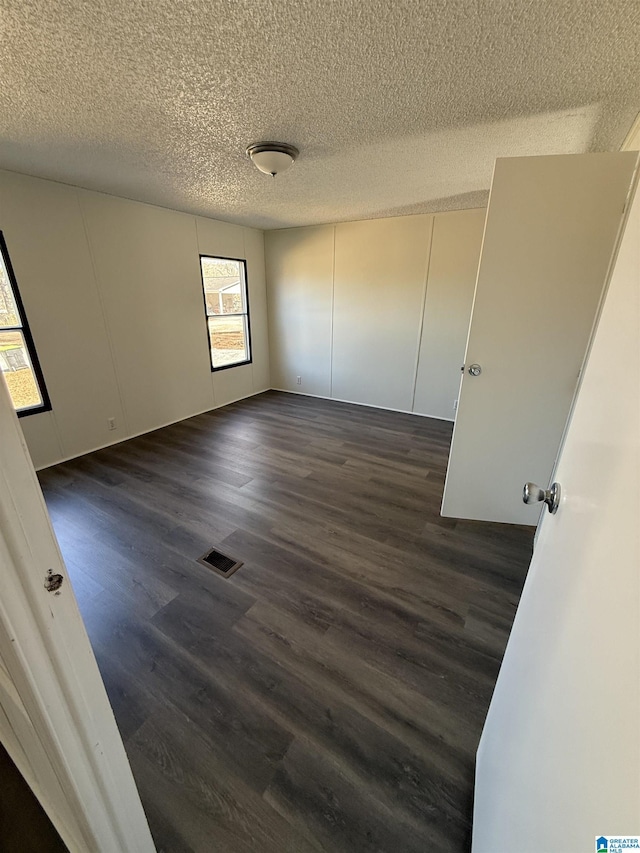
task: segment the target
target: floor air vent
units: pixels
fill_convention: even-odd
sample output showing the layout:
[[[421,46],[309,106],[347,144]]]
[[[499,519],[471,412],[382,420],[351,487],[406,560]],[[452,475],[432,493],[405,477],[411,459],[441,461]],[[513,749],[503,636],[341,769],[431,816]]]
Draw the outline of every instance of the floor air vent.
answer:
[[[212,569],[217,573],[224,577],[228,577],[243,565],[242,561],[238,561],[226,555],[215,549],[211,549],[196,561],[208,568]]]

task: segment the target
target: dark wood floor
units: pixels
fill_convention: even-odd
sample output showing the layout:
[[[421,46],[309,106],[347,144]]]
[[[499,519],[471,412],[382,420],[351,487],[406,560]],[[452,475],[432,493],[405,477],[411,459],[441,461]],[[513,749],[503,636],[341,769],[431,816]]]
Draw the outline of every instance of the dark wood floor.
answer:
[[[43,490],[159,851],[239,853],[361,853],[419,853],[469,850],[475,750],[530,557],[532,534],[524,528],[441,519],[439,510],[451,430],[446,422],[270,392],[41,472]],[[194,560],[214,545],[245,563],[230,579],[219,578]]]

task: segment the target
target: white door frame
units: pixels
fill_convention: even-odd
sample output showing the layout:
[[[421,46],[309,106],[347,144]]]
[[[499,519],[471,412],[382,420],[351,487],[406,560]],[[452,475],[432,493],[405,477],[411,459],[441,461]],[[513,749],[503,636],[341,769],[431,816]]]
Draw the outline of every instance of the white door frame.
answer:
[[[2,584],[0,588],[0,739],[72,853],[150,853],[155,849],[124,748],[48,516],[39,485],[5,382],[0,380],[0,560]],[[49,571],[65,578],[58,594],[44,589]]]

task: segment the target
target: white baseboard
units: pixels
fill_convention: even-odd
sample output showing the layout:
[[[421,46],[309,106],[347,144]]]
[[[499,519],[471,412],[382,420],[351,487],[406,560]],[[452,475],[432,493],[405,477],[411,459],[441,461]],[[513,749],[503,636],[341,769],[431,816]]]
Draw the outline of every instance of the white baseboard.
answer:
[[[106,448],[116,445],[137,437],[151,433],[157,430],[180,422],[196,416],[222,408],[244,399],[263,393],[272,389],[268,388],[263,388],[213,407],[194,412],[193,413],[158,425],[126,436],[117,438],[113,440],[86,450],[63,457],[53,462],[36,467],[35,471],[40,471]]]
[[[339,398],[307,393],[299,391],[295,391],[288,389],[272,387],[271,390],[302,396],[338,402],[386,411],[415,415],[415,416],[439,420],[450,423],[454,423],[454,418],[444,418],[440,416],[426,414],[409,410],[397,409],[386,407]]]
[[[197,411],[189,415],[160,424],[150,429],[140,431],[105,443],[86,450],[63,457],[53,462],[37,467],[37,471],[44,470],[48,468],[121,443],[140,436],[145,435],[196,416],[225,407],[234,403],[257,395],[269,390],[273,390],[294,395],[345,403],[368,408],[414,415],[419,417],[435,419],[453,424],[453,419],[443,418],[439,416],[431,415],[399,409],[395,409],[344,399],[317,395],[280,388],[264,388],[236,398],[218,406]]]

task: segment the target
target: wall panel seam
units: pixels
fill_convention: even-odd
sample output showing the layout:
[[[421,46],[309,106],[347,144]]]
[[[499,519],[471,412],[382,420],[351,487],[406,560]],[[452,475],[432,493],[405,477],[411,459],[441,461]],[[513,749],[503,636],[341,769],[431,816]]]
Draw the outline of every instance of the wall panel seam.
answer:
[[[89,229],[79,191],[75,192],[79,209],[93,274],[95,288],[111,359],[111,365],[123,419],[124,433],[129,434],[128,418],[121,386],[115,347],[104,304]]]
[[[65,448],[60,429],[58,425],[56,415],[52,405],[52,411],[45,413],[41,413],[51,416],[51,422],[53,429],[54,435],[57,442],[60,454],[63,455],[65,454]]]
[[[333,229],[333,241],[332,264],[332,280],[331,305],[330,344],[330,382],[329,393],[331,398],[333,395],[333,360],[334,354],[333,350],[334,342],[334,322],[335,300],[335,279],[336,257],[336,227],[334,224]]]
[[[433,245],[433,236],[435,228],[435,216],[431,216],[429,233],[427,254],[425,266],[424,282],[422,300],[422,305],[418,333],[416,355],[416,360],[414,372],[413,389],[411,407],[412,413],[415,408],[415,401],[422,343],[422,338],[424,326],[427,292]]]
[[[249,273],[249,267],[247,259],[246,238],[246,231],[245,227],[242,227],[243,256],[245,263],[245,272],[246,274],[245,289],[246,296],[249,301],[248,312],[248,317],[249,329],[251,326],[251,315],[250,306],[251,302],[250,289],[250,282],[252,277]],[[249,342],[250,350],[250,356],[251,360],[250,365],[252,391],[255,391],[255,378],[254,369],[255,359],[254,342],[251,338]]]

